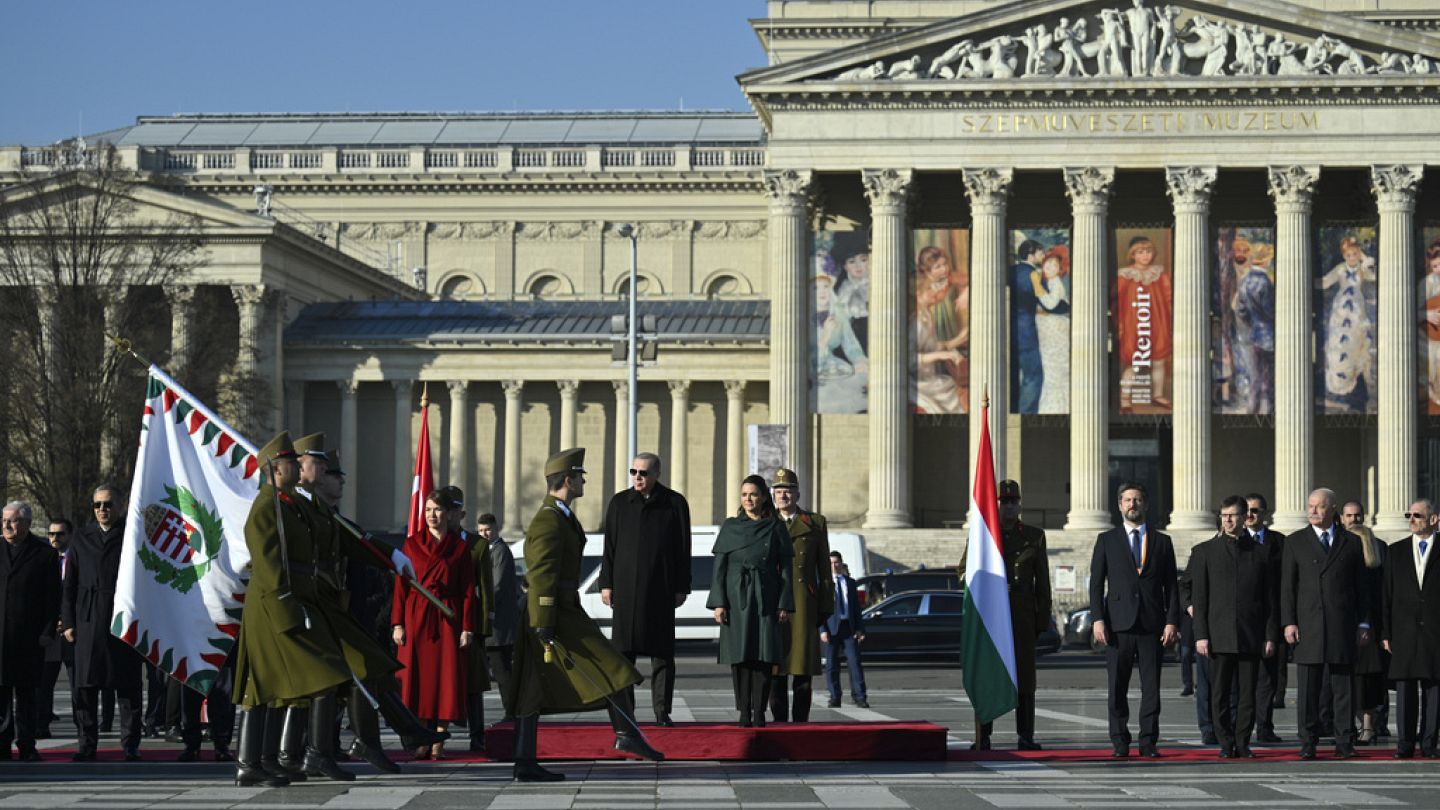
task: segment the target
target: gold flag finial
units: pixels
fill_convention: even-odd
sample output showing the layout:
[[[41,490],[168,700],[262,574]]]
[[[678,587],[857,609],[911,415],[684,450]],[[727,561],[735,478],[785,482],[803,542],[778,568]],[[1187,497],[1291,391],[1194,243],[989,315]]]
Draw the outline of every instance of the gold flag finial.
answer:
[[[420,402],[422,410],[428,408],[428,381],[422,383],[422,397]]]
[[[989,408],[990,403],[988,391],[988,382],[982,386],[982,408],[987,409]]]
[[[109,333],[105,332],[105,337],[111,341],[115,346],[117,351],[130,356],[142,364],[147,366],[152,365],[150,361],[135,351],[132,341]]]

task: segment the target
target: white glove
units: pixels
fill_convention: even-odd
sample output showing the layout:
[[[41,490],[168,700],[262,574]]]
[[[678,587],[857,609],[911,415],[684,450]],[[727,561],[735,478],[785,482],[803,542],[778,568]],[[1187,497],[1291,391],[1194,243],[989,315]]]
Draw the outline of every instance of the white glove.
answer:
[[[415,570],[409,558],[399,549],[392,550],[392,561],[398,574],[412,578],[415,578]]]

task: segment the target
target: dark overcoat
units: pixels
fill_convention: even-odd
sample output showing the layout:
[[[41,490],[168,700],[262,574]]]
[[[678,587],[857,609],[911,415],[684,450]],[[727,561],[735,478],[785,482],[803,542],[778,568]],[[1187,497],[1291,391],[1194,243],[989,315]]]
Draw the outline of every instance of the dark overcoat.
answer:
[[[1036,658],[1035,643],[1040,633],[1048,628],[1052,607],[1052,598],[1046,537],[1043,529],[1018,521],[1011,527],[1002,527],[1001,544],[1008,586],[1018,690],[1026,694],[1036,691]],[[962,557],[957,567],[957,574],[963,587],[967,570],[966,557]]]
[[[1357,635],[1359,623],[1370,621],[1370,605],[1362,551],[1359,539],[1335,523],[1331,547],[1327,553],[1313,529],[1306,527],[1288,536],[1283,546],[1281,581],[1281,626],[1298,625],[1300,641],[1294,646],[1293,659],[1296,664],[1354,664],[1358,658]]]
[[[676,596],[688,596],[691,589],[691,528],[688,503],[682,495],[658,483],[648,499],[631,488],[615,494],[608,503],[604,520],[604,548],[598,583],[601,589],[611,589],[612,637],[617,648],[627,653],[669,658],[674,657]]]
[[[1160,633],[1167,624],[1179,628],[1181,615],[1176,561],[1171,537],[1161,532],[1149,530],[1143,568],[1137,570],[1126,532],[1122,525],[1099,535],[1092,556],[1090,582],[1090,607],[1095,620],[1104,620],[1107,632]]]
[[[753,520],[743,517],[731,517],[722,524],[715,543],[714,573],[707,608],[726,608],[727,618],[720,630],[718,663],[737,664],[748,662],[780,663],[783,657],[785,628],[778,622],[778,611],[794,612],[792,545],[782,521],[772,518]]]
[[[488,578],[492,584],[492,608],[491,631],[486,638],[486,646],[493,647],[514,646],[519,618],[519,592],[513,554],[508,544],[498,537],[488,545],[491,568]]]
[[[490,684],[485,656],[485,638],[491,634],[494,609],[494,591],[492,577],[492,566],[489,544],[478,535],[469,534],[462,531],[460,536],[467,547],[474,585],[472,602],[474,611],[472,622],[474,637],[470,646],[466,648],[467,658],[467,695],[479,694],[489,690]]]
[[[1379,564],[1374,568],[1364,567],[1362,550],[1362,569],[1360,573],[1369,604],[1367,611],[1372,631],[1370,643],[1357,647],[1357,656],[1353,672],[1357,675],[1384,675],[1388,667],[1388,654],[1383,651],[1380,641],[1383,636],[1383,604],[1386,570],[1389,565],[1388,555],[1389,547],[1386,543],[1372,538]]]
[[[548,494],[526,531],[524,551],[529,585],[525,610],[515,644],[513,669],[504,703],[517,716],[575,712],[603,708],[607,696],[643,681],[632,663],[615,648],[580,604],[578,588],[585,541],[582,525],[566,505]],[[534,631],[540,627],[552,628],[561,653],[545,661],[545,648]]]
[[[1432,546],[1428,550],[1423,580],[1417,579],[1414,561],[1415,538],[1408,537],[1390,545],[1385,580],[1381,637],[1390,643],[1389,680],[1440,679],[1440,562],[1436,562],[1437,552]],[[1434,544],[1437,538],[1433,535],[1428,542]]]
[[[1280,644],[1278,588],[1274,585],[1270,553],[1253,541],[1248,532],[1233,540],[1219,535],[1194,547],[1186,569],[1193,612],[1194,640],[1208,640],[1211,653],[1263,656],[1265,641]]]
[[[46,541],[32,534],[19,539],[15,545],[5,549],[6,541],[0,539],[0,687],[34,687],[41,685],[47,645],[54,640],[59,612],[61,587],[57,554]]]
[[[74,686],[87,688],[105,688],[129,691],[141,689],[144,658],[134,648],[112,634],[111,629],[119,567],[123,551],[125,526],[122,521],[107,531],[92,523],[76,531],[69,548],[62,597],[61,620],[63,628],[75,630]]]
[[[779,674],[802,676],[813,676],[823,674],[819,633],[834,610],[835,586],[830,566],[827,522],[823,515],[800,510],[788,524],[788,531],[793,547],[792,576],[795,611],[784,634],[785,656]]]

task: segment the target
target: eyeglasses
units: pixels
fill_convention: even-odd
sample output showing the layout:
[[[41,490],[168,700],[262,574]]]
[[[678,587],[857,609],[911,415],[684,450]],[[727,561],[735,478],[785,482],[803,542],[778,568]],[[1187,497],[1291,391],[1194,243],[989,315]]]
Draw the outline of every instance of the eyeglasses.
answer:
[[[1243,517],[1245,515],[1242,513],[1232,513],[1220,512],[1219,517],[1223,519],[1229,518],[1230,519],[1238,519]]]
[[[1253,515],[1257,515],[1262,514],[1264,510],[1260,508],[1251,508],[1247,510],[1247,514]]]
[[[1402,515],[1407,519],[1420,519],[1422,520],[1427,519],[1431,516],[1427,513],[1417,512],[1407,512]]]
[[[1341,515],[1343,518],[1353,520],[1363,520],[1364,516],[1364,513],[1346,513]],[[1409,513],[1405,514],[1408,518]]]
[[[633,468],[628,471],[630,476],[635,477],[641,477],[643,478],[651,476],[651,472],[646,469],[635,469]]]
[[[111,509],[113,508],[113,501],[95,501],[92,505],[94,510]]]
[[[49,537],[53,537],[64,536],[68,534],[68,531],[51,531],[47,533]]]

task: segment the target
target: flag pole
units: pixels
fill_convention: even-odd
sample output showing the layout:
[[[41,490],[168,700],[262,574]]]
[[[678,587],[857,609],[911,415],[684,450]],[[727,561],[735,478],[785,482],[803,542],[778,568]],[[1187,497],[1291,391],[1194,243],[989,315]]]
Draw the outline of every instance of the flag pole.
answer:
[[[105,336],[114,344],[117,351],[130,356],[140,363],[148,368],[154,364],[135,350],[131,341],[105,332]]]

